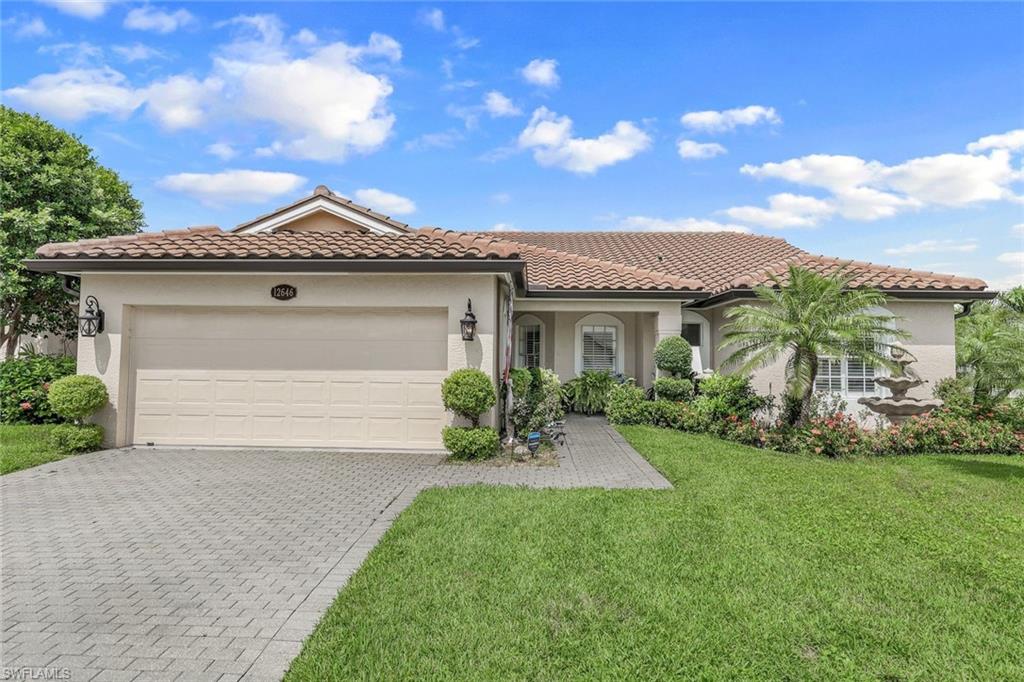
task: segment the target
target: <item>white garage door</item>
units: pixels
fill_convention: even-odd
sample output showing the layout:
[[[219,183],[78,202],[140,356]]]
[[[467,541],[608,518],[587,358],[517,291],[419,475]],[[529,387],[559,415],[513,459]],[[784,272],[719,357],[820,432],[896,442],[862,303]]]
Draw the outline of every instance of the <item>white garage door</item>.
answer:
[[[133,443],[315,447],[440,448],[440,432],[446,421],[439,390],[447,365],[447,318],[445,309],[310,309],[270,310],[209,308],[138,308],[132,320],[131,342],[134,391]]]

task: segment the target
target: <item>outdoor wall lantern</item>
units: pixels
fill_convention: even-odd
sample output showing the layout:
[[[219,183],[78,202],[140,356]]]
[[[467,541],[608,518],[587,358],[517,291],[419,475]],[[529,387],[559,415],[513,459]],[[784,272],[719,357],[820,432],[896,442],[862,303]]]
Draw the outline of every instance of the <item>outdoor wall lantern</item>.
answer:
[[[461,332],[463,340],[469,341],[473,341],[477,322],[476,317],[472,311],[472,304],[471,299],[467,299],[467,310],[464,317],[460,322]]]
[[[84,313],[79,316],[80,324],[80,335],[84,337],[94,337],[98,334],[103,332],[104,328],[104,313],[99,307],[98,300],[93,296],[88,296],[85,300],[86,307]]]

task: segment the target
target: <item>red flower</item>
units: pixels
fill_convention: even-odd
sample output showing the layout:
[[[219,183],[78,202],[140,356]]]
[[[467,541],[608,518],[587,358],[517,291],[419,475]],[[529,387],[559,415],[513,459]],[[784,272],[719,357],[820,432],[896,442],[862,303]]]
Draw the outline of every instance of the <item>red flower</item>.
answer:
[[[811,429],[810,433],[816,436],[820,436],[822,433],[819,429],[815,428]]]
[[[28,411],[32,409],[32,405],[29,401],[25,401],[19,404],[22,411]]]

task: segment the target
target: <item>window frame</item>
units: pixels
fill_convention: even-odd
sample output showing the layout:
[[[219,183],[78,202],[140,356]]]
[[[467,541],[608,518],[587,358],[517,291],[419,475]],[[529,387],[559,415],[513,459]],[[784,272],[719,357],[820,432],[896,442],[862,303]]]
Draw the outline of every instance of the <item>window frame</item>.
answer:
[[[541,319],[534,315],[527,314],[516,318],[513,325],[515,330],[513,342],[513,354],[514,362],[513,366],[517,368],[527,368],[528,366],[523,364],[521,356],[522,334],[523,330],[530,327],[538,327],[540,338],[538,353],[538,367],[545,368],[546,331],[545,324]]]
[[[705,317],[693,311],[687,310],[681,310],[681,320],[680,335],[682,338],[682,325],[691,324],[699,324],[700,328],[701,342],[698,348],[698,354],[700,362],[700,366],[695,366],[695,363],[690,364],[693,371],[699,373],[707,369],[711,369],[711,352],[710,323]]]
[[[583,327],[615,327],[615,365],[611,372],[616,373],[625,373],[624,361],[625,357],[624,351],[625,341],[625,324],[618,318],[605,313],[593,313],[580,318],[575,325],[575,349],[574,356],[576,375],[583,373]]]

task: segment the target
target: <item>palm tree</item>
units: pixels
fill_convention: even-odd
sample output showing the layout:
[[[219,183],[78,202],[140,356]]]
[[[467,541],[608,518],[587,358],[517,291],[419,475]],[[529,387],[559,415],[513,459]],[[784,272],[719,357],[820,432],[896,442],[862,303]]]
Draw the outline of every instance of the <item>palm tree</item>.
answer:
[[[972,403],[988,406],[998,404],[1016,390],[1024,388],[1024,363],[1020,362],[1024,354],[1024,289],[1018,288],[1002,294],[993,302],[976,304],[968,315],[956,321],[956,360],[959,374],[967,379],[972,392]]]
[[[849,288],[850,278],[839,272],[831,276],[824,276],[804,268],[790,265],[786,282],[776,276],[772,277],[773,286],[755,286],[756,303],[740,305],[729,309],[725,314],[731,321],[723,326],[724,334],[719,350],[732,350],[726,365],[738,365],[740,371],[746,373],[773,363],[784,354],[788,354],[786,369],[789,394],[800,400],[800,413],[796,424],[803,425],[810,416],[810,408],[820,356],[857,358],[869,366],[895,368],[890,356],[894,340],[909,337],[906,332],[892,327],[892,316],[871,312],[885,303],[886,296],[873,288]]]

